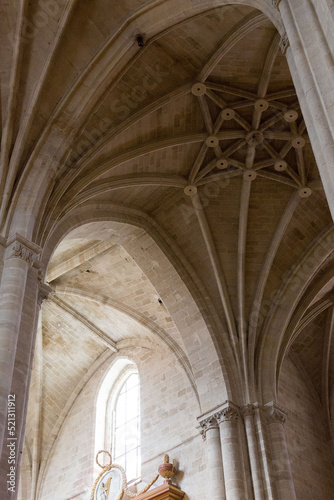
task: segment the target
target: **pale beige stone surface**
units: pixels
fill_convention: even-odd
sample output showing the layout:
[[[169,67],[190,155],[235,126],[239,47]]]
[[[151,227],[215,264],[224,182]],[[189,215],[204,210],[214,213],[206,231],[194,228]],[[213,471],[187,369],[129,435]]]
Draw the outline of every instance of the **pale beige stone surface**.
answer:
[[[0,5],[0,72],[1,145],[0,164],[0,394],[1,500],[87,500],[97,471],[93,464],[97,446],[110,447],[110,415],[97,407],[99,389],[111,366],[137,366],[141,381],[142,483],[149,483],[166,451],[180,463],[176,480],[190,500],[209,498],[228,500],[330,500],[334,497],[333,470],[334,395],[333,289],[334,137],[334,89],[333,85],[334,7],[331,0],[148,0],[109,1],[17,0]],[[7,394],[16,394],[16,485],[14,494],[7,491],[8,455]],[[138,47],[137,36],[143,36],[144,46]],[[100,436],[95,426],[107,428]]]

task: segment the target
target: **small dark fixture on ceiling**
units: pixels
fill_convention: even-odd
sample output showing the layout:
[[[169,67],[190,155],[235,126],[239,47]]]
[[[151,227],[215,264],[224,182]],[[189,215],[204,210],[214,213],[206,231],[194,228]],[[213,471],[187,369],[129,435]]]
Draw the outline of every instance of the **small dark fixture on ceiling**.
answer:
[[[137,41],[137,43],[139,47],[143,47],[144,45],[144,40],[142,35],[138,35],[136,39]]]

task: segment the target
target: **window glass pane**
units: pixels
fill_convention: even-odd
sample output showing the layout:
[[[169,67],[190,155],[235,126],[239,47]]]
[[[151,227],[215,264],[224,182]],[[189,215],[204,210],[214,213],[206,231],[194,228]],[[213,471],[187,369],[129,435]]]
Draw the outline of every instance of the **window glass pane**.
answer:
[[[119,396],[116,408],[116,427],[120,427],[119,426],[124,424],[126,420],[126,393],[124,393]]]
[[[139,382],[139,376],[136,374],[132,374],[128,379],[126,385],[128,390],[134,387],[134,386],[138,386]]]
[[[140,476],[140,403],[139,399],[140,395],[139,377],[138,374],[132,374],[123,385],[119,394],[116,405],[114,448],[114,462],[124,467],[125,469],[128,481],[141,477]]]
[[[125,453],[126,451],[125,444],[126,446],[126,429],[125,424],[117,429],[116,437],[115,450],[115,457],[117,457]]]
[[[129,481],[136,478],[138,473],[137,464],[137,451],[136,449],[126,454],[126,467],[127,477],[128,481]]]
[[[138,446],[138,418],[126,423],[126,450],[127,452]]]
[[[138,415],[139,411],[138,404],[139,403],[138,398],[138,386],[133,388],[127,392],[127,396],[126,415],[126,420],[130,420],[134,418]]]
[[[122,394],[126,392],[127,388],[127,380],[121,389],[120,394]]]

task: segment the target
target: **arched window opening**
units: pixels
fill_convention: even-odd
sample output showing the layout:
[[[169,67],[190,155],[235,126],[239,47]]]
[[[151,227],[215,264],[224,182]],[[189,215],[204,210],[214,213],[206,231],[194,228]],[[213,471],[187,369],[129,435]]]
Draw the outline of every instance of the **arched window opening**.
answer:
[[[116,402],[114,415],[113,452],[113,461],[118,464],[124,467],[129,482],[140,478],[140,386],[138,373],[132,373],[126,380],[121,387]]]
[[[100,450],[107,450],[111,453],[113,463],[119,464],[125,469],[128,483],[133,483],[140,478],[141,471],[140,440],[140,381],[136,365],[127,358],[120,357],[114,361],[104,377],[97,396],[96,407],[95,448],[95,455]],[[96,465],[96,475],[100,470]]]

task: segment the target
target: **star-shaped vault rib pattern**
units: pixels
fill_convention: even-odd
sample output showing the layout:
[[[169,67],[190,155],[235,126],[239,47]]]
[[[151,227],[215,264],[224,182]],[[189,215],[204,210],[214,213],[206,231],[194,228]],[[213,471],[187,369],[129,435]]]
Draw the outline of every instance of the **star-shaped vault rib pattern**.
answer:
[[[268,92],[268,87],[279,44],[279,37],[276,33],[268,51],[256,93],[243,90],[222,82],[213,82],[208,78],[193,84],[191,92],[198,100],[206,130],[208,135],[191,167],[188,179],[189,186],[198,186],[222,178],[242,175],[247,180],[251,181],[260,176],[288,185],[298,190],[301,197],[308,197],[312,191],[308,185],[303,149],[308,139],[305,129],[305,124],[299,112],[299,105],[294,88],[272,93]],[[294,154],[289,154],[292,149]]]

